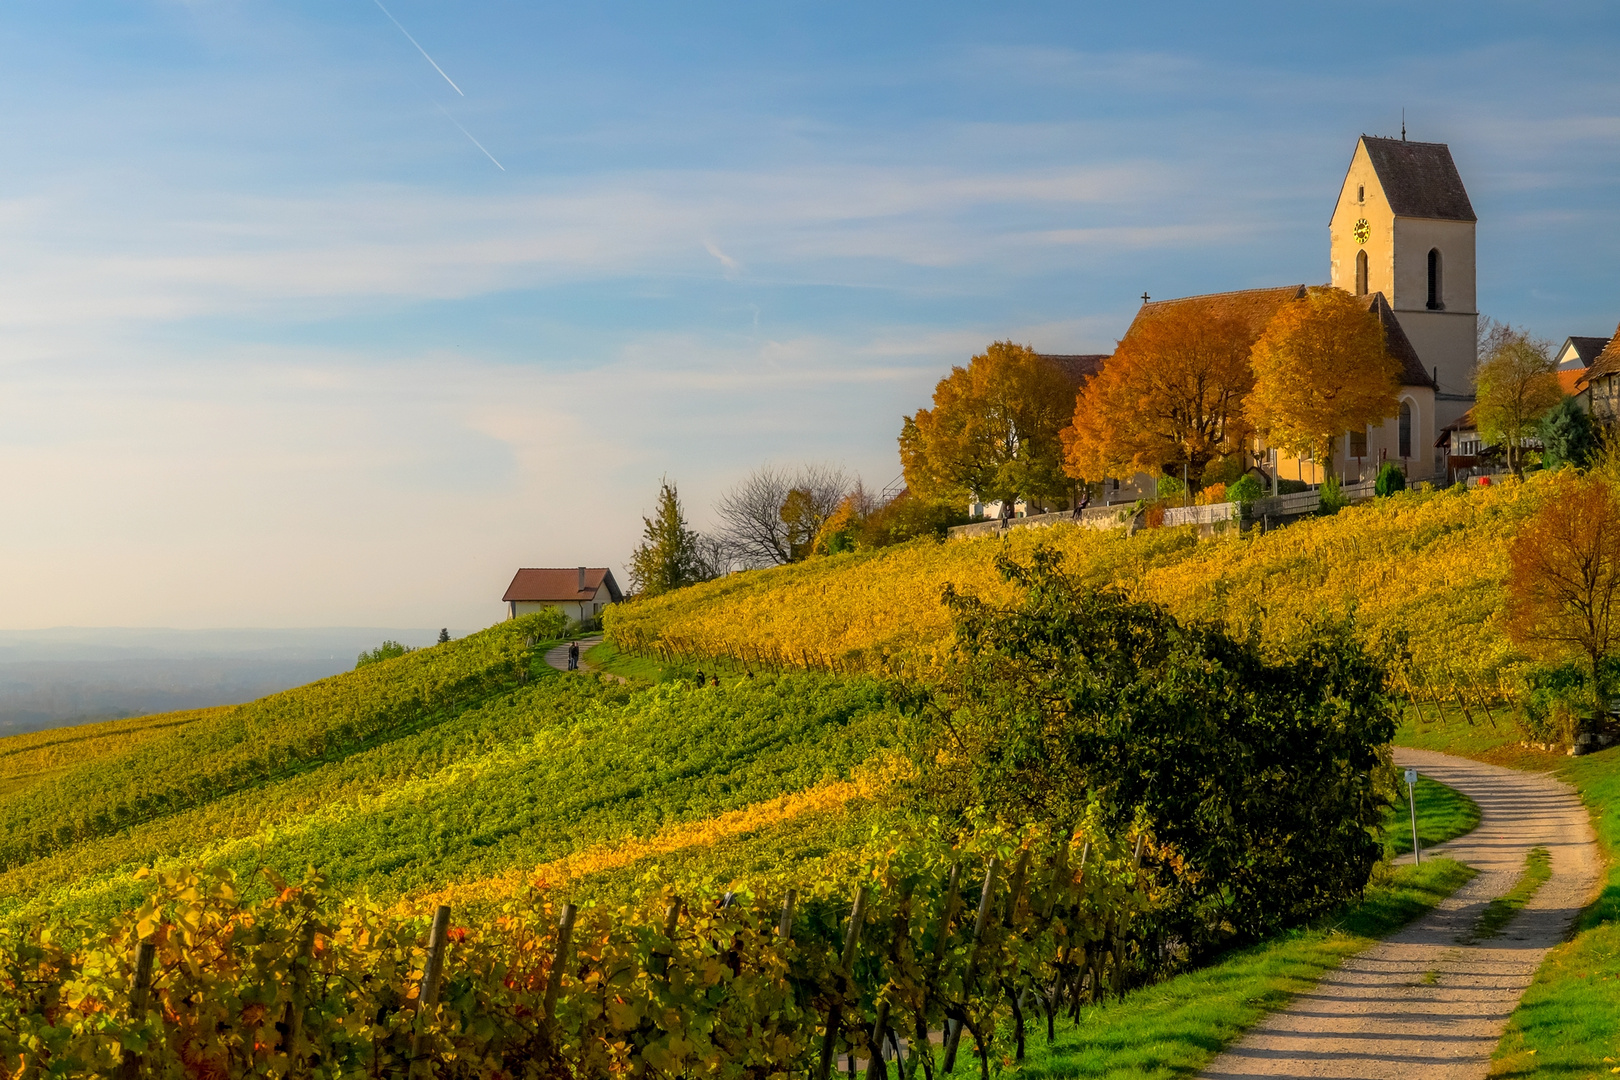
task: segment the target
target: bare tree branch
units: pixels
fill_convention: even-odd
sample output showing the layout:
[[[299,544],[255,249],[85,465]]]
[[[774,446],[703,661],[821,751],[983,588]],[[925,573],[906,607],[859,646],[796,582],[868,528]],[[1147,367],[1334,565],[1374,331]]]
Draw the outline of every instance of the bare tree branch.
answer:
[[[755,470],[723,496],[714,509],[720,521],[719,538],[725,545],[731,560],[745,567],[759,567],[791,563],[806,540],[811,538],[851,488],[851,479],[840,469],[822,465],[805,465],[793,471],[767,464]],[[783,512],[794,492],[802,493],[794,502],[793,521],[784,520]]]

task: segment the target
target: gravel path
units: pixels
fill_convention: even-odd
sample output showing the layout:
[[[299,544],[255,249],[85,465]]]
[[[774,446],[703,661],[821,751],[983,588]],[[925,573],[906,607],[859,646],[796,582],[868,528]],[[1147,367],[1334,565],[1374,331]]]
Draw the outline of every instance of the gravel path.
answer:
[[[1432,752],[1396,748],[1395,761],[1464,792],[1478,803],[1483,815],[1478,829],[1433,850],[1480,870],[1477,877],[1419,921],[1348,961],[1284,1010],[1270,1016],[1206,1069],[1202,1076],[1230,1080],[1247,1077],[1422,1078],[1483,1078],[1508,1018],[1548,950],[1564,938],[1575,915],[1594,897],[1599,879],[1599,859],[1587,813],[1572,789],[1549,776],[1503,768]],[[1538,845],[1550,849],[1552,876],[1500,937],[1472,945],[1458,944],[1487,903],[1510,889],[1522,872],[1527,851]]]
[[[566,671],[568,667],[568,642],[548,650],[544,657],[545,663],[555,669],[561,671]],[[581,652],[580,670],[585,671],[593,670],[591,666],[582,657],[589,649],[602,642],[603,638],[599,635],[590,638],[580,639],[577,643]]]

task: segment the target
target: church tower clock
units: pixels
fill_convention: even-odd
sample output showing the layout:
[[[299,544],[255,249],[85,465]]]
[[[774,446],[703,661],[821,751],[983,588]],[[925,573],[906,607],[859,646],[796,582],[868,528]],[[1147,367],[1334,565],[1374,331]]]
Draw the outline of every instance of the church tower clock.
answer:
[[[1478,318],[1475,288],[1475,215],[1447,145],[1363,135],[1356,148],[1330,223],[1331,284],[1357,295],[1382,292],[1425,367],[1437,377],[1436,424],[1447,425],[1472,406]]]

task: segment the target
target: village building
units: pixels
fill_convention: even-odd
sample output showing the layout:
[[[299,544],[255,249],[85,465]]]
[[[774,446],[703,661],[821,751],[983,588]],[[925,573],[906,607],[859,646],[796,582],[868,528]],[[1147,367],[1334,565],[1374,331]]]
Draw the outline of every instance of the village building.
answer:
[[[508,619],[553,608],[560,611],[572,622],[585,622],[598,617],[609,604],[620,602],[624,597],[609,568],[524,568],[517,571],[503,599],[508,607]]]
[[[1370,478],[1385,461],[1397,461],[1412,481],[1443,476],[1447,462],[1435,444],[1472,406],[1478,320],[1475,289],[1475,214],[1447,145],[1362,135],[1357,144],[1329,223],[1330,284],[1361,298],[1384,327],[1387,348],[1402,366],[1396,414],[1360,432],[1348,432],[1334,443],[1333,472],[1348,482]],[[1131,328],[1185,306],[1246,318],[1256,339],[1281,306],[1306,295],[1304,284],[1144,302]],[[1326,463],[1284,454],[1257,441],[1252,449],[1263,471],[1273,479],[1321,483]]]
[[[1604,426],[1613,427],[1620,421],[1620,326],[1614,336],[1609,339],[1604,348],[1577,380],[1577,387],[1591,416]]]

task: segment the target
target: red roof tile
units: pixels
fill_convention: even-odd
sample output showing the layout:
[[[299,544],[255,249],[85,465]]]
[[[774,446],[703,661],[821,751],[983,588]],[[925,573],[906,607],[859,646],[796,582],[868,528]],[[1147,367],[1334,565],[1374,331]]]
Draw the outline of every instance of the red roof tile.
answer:
[[[503,602],[571,602],[592,600],[601,586],[606,583],[612,602],[618,602],[623,597],[608,568],[583,568],[585,589],[578,588],[582,568],[571,568],[526,568],[518,570],[503,598]]]

